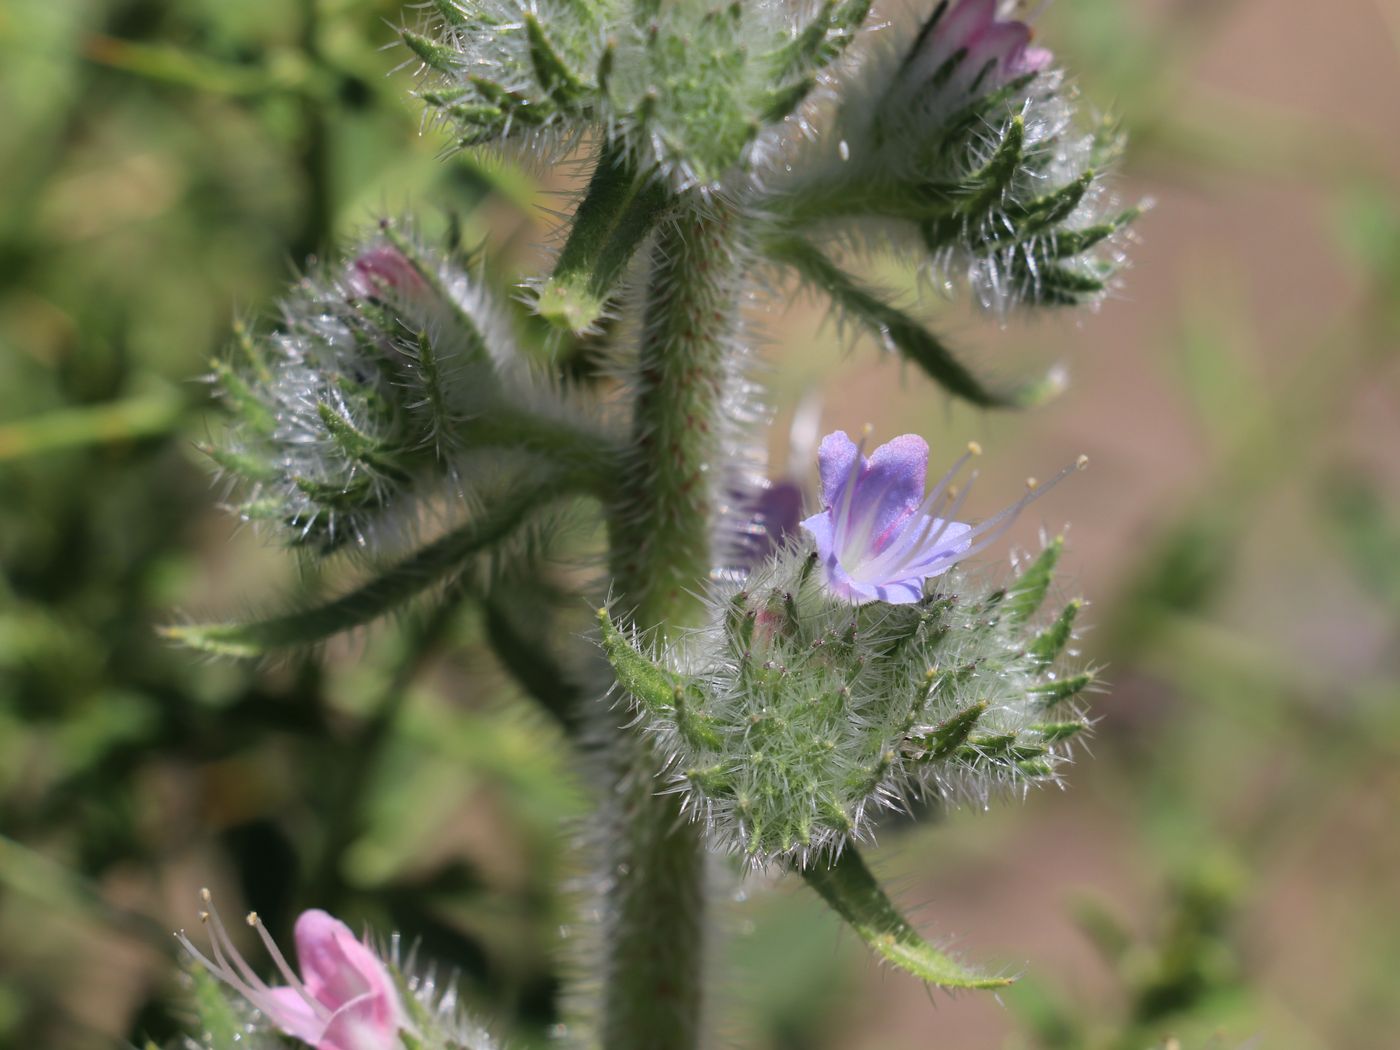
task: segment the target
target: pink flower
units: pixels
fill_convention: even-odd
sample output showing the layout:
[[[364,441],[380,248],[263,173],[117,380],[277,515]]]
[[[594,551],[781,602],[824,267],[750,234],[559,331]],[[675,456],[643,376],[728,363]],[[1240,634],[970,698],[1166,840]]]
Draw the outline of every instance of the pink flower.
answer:
[[[1019,5],[989,0],[943,0],[919,35],[903,77],[910,92],[917,93],[929,85],[938,93],[985,95],[1017,77],[1046,70],[1054,56],[1048,50],[1031,46],[1032,31],[1026,23],[1006,16]]]
[[[197,950],[182,932],[179,936],[182,944],[216,977],[235,990],[280,1030],[320,1050],[398,1050],[400,1030],[409,1027],[393,980],[384,963],[341,922],[320,909],[303,912],[295,924],[295,937],[301,976],[297,977],[255,913],[248,916],[247,922],[256,929],[287,985],[271,987],[260,980],[232,943],[207,890],[201,892],[208,909],[200,915],[211,931],[212,960]]]
[[[380,244],[368,248],[349,263],[345,279],[351,293],[362,298],[383,298],[387,296],[418,298],[428,291],[428,285],[414,263],[397,248],[389,244]]]
[[[800,526],[814,539],[828,590],[856,604],[878,601],[903,605],[922,599],[925,582],[998,540],[1026,505],[1088,461],[1084,456],[1043,486],[1031,481],[1022,499],[974,527],[951,519],[960,509],[972,481],[955,497],[953,481],[965,463],[981,449],[973,443],[926,497],[924,493],[929,452],[927,442],[915,435],[903,435],[877,448],[869,456],[841,430],[825,436],[818,451],[823,511],[802,521]]]

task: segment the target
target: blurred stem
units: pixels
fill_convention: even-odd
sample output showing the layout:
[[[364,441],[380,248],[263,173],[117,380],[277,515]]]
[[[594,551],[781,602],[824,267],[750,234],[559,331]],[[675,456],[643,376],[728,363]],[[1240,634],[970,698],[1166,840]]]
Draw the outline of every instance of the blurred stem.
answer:
[[[481,603],[487,639],[497,659],[518,685],[558,722],[567,735],[576,739],[583,728],[584,689],[560,663],[546,639],[558,636],[549,607],[558,600],[556,595],[528,591],[523,602],[498,594],[488,595]],[[510,590],[518,592],[523,585],[513,584]]]
[[[316,254],[328,244],[333,225],[334,209],[331,164],[331,133],[326,101],[308,93],[301,98],[303,126],[300,161],[303,174],[305,201],[303,225],[293,248],[294,258],[301,260]],[[302,14],[301,46],[309,67],[318,68],[324,65],[320,47],[320,0],[301,0]]]
[[[335,804],[327,808],[329,823],[320,855],[306,886],[305,900],[314,906],[335,909],[344,885],[343,868],[344,857],[365,828],[364,809],[380,758],[394,735],[394,729],[413,681],[449,630],[462,604],[460,591],[454,589],[408,631],[404,642],[405,654],[395,661],[394,671],[370,717],[360,727],[346,746],[334,797]]]
[[[0,462],[53,451],[167,435],[178,427],[187,407],[183,399],[173,393],[149,395],[95,405],[62,409],[0,426]]]
[[[610,522],[613,576],[622,602],[643,630],[655,629],[661,639],[699,618],[703,610],[694,592],[710,572],[711,483],[718,467],[715,434],[736,321],[733,276],[738,265],[732,215],[720,208],[706,209],[698,199],[684,199],[675,222],[662,226],[653,254],[635,389],[633,451]],[[700,1041],[706,895],[704,845],[699,829],[681,813],[677,794],[657,794],[660,759],[649,739],[613,727],[610,763],[617,784],[607,812],[603,1000],[599,1042],[610,1050],[692,1050]]]

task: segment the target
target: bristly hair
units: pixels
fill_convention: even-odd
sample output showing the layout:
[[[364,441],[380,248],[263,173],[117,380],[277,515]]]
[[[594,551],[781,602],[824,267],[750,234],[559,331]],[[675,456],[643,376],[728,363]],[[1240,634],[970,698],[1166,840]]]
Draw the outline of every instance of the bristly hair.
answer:
[[[717,585],[710,591],[708,624],[658,647],[648,636],[604,625],[604,646],[620,678],[618,702],[631,707],[638,724],[655,739],[670,790],[682,794],[684,810],[705,826],[712,845],[756,868],[779,860],[803,866],[830,863],[848,844],[869,838],[880,811],[906,808],[923,796],[983,804],[994,792],[1058,780],[1071,741],[1088,727],[1074,699],[1094,682],[1093,674],[1065,667],[1077,601],[1053,618],[1039,616],[1059,547],[1057,540],[1012,583],[991,587],[956,569],[932,582],[923,600],[911,606],[853,605],[827,596],[813,572],[813,556],[804,543],[791,543],[740,585]]]
[[[510,455],[530,468],[530,457],[545,454],[544,467],[556,469],[555,443],[577,452],[574,434],[602,447],[615,439],[588,393],[564,388],[553,375],[525,358],[515,346],[509,318],[490,291],[468,269],[471,260],[431,250],[411,233],[385,221],[363,238],[342,260],[305,276],[281,305],[281,324],[268,335],[241,329],[232,356],[215,363],[214,380],[232,418],[226,431],[205,449],[220,468],[241,518],[276,532],[290,546],[323,556],[340,550],[376,557],[400,549],[436,517],[452,519],[462,501]]]

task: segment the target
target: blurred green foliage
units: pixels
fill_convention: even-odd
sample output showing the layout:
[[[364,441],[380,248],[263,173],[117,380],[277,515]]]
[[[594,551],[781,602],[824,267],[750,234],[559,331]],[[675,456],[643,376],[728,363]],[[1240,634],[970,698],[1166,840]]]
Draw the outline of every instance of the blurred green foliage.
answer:
[[[533,237],[537,186],[507,165],[461,157],[443,163],[391,69],[396,0],[7,0],[0,10],[0,1046],[87,1048],[177,1032],[185,993],[168,930],[193,918],[199,885],[254,907],[284,936],[297,909],[314,904],[381,931],[400,929],[461,972],[465,995],[522,1047],[542,1043],[566,1015],[559,992],[566,945],[585,937],[559,887],[578,871],[571,845],[584,789],[548,717],[520,704],[514,677],[538,670],[510,646],[512,609],[460,602],[438,617],[409,616],[316,656],[265,666],[200,662],[155,635],[182,608],[223,612],[264,583],[305,587],[218,513],[194,445],[209,423],[202,374],[239,314],[264,311],[300,263],[376,212],[416,202],[458,223],[468,241],[496,232],[491,278],[509,284]],[[1142,542],[1118,593],[1097,603],[1091,649],[1117,683],[1094,752],[1070,777],[1093,781],[1079,818],[1124,823],[1156,900],[1127,921],[1128,902],[1099,898],[1076,909],[1106,975],[1089,993],[1036,970],[1007,997],[1023,1045],[1046,1048],[1238,1045],[1264,1031],[1270,1047],[1375,1047],[1400,1041],[1394,806],[1400,799],[1400,503],[1373,464],[1354,462],[1333,439],[1362,390],[1386,383],[1393,400],[1400,314],[1400,211],[1382,161],[1339,129],[1232,98],[1179,103],[1195,56],[1239,4],[1178,1],[1151,18],[1139,6],[1089,0],[1060,6],[1046,32],[1126,121],[1140,173],[1194,182],[1231,172],[1303,181],[1327,200],[1362,293],[1297,346],[1269,349],[1285,365],[1259,369],[1254,317],[1239,296],[1182,294],[1179,331],[1165,334],[1210,464]],[[718,966],[735,975],[721,1033],[745,1047],[842,1047],[868,964],[813,898],[759,892],[733,909],[737,931]],[[1248,630],[1234,612],[1252,548],[1286,499],[1305,502],[1306,543],[1383,641],[1345,670],[1312,661],[1289,639],[1319,622],[1307,612]],[[1309,876],[1340,881],[1353,906],[1301,924],[1304,937],[1335,921],[1331,937],[1299,947],[1301,978],[1253,951],[1262,929],[1293,921],[1287,889],[1272,876],[1303,851],[1333,851]],[[944,874],[1012,835],[1005,818],[890,832],[923,867]],[[864,1021],[865,1046],[894,1045]],[[1316,1000],[1287,1002],[1302,982]]]

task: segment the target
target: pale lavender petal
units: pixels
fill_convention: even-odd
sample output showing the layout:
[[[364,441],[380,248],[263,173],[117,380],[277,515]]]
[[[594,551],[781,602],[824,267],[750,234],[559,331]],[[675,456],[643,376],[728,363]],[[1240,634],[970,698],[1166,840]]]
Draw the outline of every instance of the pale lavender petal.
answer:
[[[940,574],[949,568],[970,548],[972,541],[972,526],[958,522],[949,522],[933,546],[909,564],[909,570],[914,573],[930,576]],[[935,530],[941,526],[935,525]]]
[[[952,473],[924,500],[929,446],[917,435],[905,435],[877,448],[868,460],[856,460],[859,452],[844,433],[838,432],[823,440],[821,464],[826,505],[823,511],[800,522],[800,528],[811,536],[822,568],[821,576],[828,591],[855,604],[879,601],[897,605],[921,600],[925,581],[946,571],[972,548],[972,526],[931,516],[926,509],[940,504]]]
[[[907,579],[883,583],[878,586],[868,587],[876,599],[888,604],[909,604],[922,600],[924,577],[916,576]]]
[[[309,1044],[316,1045],[320,1039],[324,1028],[324,1022],[318,1017],[300,993],[291,987],[276,987],[268,990],[258,1004],[262,1011],[271,1022],[288,1034]]]
[[[929,449],[925,440],[917,435],[908,434],[897,437],[876,449],[870,457],[857,483],[855,501],[862,510],[852,515],[868,523],[870,530],[865,550],[876,554],[888,545],[899,526],[904,523],[918,506],[924,495]],[[842,552],[858,556],[859,552]]]
[[[834,559],[836,555],[833,521],[831,513],[825,511],[799,522],[800,527],[813,537],[820,558],[824,563],[829,559]]]
[[[822,504],[828,508],[836,506],[844,493],[846,485],[852,475],[852,467],[860,454],[857,446],[844,431],[836,431],[824,437],[818,451]]]
[[[768,549],[780,545],[798,529],[804,497],[802,487],[795,482],[785,480],[772,483],[759,498],[757,509],[759,519],[768,538]]]

